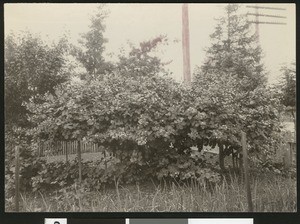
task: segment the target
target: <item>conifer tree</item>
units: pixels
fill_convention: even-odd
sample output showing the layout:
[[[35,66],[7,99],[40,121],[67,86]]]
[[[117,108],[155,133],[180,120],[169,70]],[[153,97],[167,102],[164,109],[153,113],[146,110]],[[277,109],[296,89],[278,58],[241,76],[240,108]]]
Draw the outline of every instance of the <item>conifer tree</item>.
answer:
[[[195,73],[192,88],[193,93],[196,97],[194,107],[199,111],[207,111],[210,115],[210,125],[214,128],[213,137],[229,142],[230,145],[235,142],[239,144],[241,131],[246,132],[250,151],[265,154],[271,150],[270,146],[273,141],[272,137],[274,132],[278,131],[278,123],[277,100],[273,98],[267,86],[266,74],[262,60],[262,51],[257,41],[257,37],[249,22],[248,23],[246,14],[241,13],[239,4],[228,4],[225,8],[225,16],[220,18],[214,32],[211,36],[212,44],[207,50],[206,54],[207,58],[203,66],[198,69]],[[224,158],[225,154],[220,149],[220,165],[224,163]]]
[[[207,59],[204,64],[196,73],[194,81],[197,82],[203,83],[203,78],[207,78],[210,76],[216,76],[220,78],[229,76],[233,77],[242,83],[240,86],[243,90],[249,91],[253,90],[257,87],[266,84],[266,79],[263,65],[261,61],[262,55],[262,51],[257,42],[257,37],[251,28],[251,24],[247,21],[247,15],[240,12],[240,6],[237,4],[228,4],[225,8],[226,15],[220,18],[214,32],[211,36],[212,43],[210,47],[208,48],[206,53]]]
[[[280,69],[282,73],[280,81],[275,87],[276,96],[280,99],[281,106],[286,109],[284,110],[287,112],[292,116],[294,123],[296,120],[296,64],[294,63],[289,64],[291,65],[284,66]]]
[[[106,71],[110,71],[111,67],[111,63],[105,61],[103,55],[105,48],[105,44],[109,41],[104,36],[104,34],[106,27],[104,22],[107,17],[108,13],[105,9],[105,5],[102,4],[97,7],[95,14],[91,17],[90,21],[91,23],[89,27],[89,31],[81,35],[81,39],[78,41],[82,48],[75,48],[73,53],[77,59],[77,60],[81,62],[86,69],[88,73],[86,77],[81,77],[84,79],[89,80],[94,77],[96,77],[106,72]]]

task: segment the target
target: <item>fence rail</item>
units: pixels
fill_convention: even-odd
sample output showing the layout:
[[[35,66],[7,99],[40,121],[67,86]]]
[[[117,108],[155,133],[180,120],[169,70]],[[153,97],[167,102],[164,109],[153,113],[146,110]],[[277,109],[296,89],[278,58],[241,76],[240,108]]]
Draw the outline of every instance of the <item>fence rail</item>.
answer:
[[[77,152],[78,145],[78,141],[58,141],[56,142],[51,144],[47,142],[40,142],[38,145],[38,154],[40,157],[51,156],[65,155],[76,154]],[[82,153],[91,152],[104,152],[105,150],[104,146],[99,145],[96,143],[86,142],[80,141],[81,151]]]
[[[66,160],[68,160],[68,156],[73,154],[77,154],[78,142],[79,141],[58,141],[53,144],[51,144],[47,142],[40,142],[38,146],[38,156],[41,157],[62,156],[62,155],[66,156]],[[276,157],[278,162],[282,162],[286,165],[289,166],[292,164],[296,164],[296,144],[289,143],[291,144],[288,144],[282,145],[282,150],[276,151]],[[103,146],[96,143],[80,141],[81,151],[81,153],[86,153],[90,152],[91,153],[102,153],[105,158],[107,153]]]

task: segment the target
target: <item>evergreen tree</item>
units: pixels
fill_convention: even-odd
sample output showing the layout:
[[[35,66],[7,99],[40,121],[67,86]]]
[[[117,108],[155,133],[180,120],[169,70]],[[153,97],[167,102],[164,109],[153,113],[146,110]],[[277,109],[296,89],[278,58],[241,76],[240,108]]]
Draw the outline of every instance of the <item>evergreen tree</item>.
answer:
[[[81,62],[86,69],[88,73],[88,77],[81,77],[87,80],[97,76],[111,70],[111,63],[105,61],[103,54],[105,49],[105,45],[108,41],[104,36],[104,32],[106,28],[104,22],[108,14],[108,12],[104,10],[104,6],[102,3],[97,9],[96,13],[91,18],[91,23],[89,27],[89,31],[81,35],[79,42],[82,48],[75,48],[73,53],[77,59],[77,60]]]
[[[212,75],[217,76],[231,76],[237,78],[241,83],[241,88],[247,91],[253,90],[258,86],[266,84],[266,79],[265,74],[261,60],[262,54],[261,49],[257,43],[257,37],[251,28],[251,24],[247,20],[247,15],[240,13],[240,6],[237,4],[228,4],[225,8],[226,16],[221,17],[213,34],[210,36],[212,40],[212,45],[207,50],[207,59],[204,65],[196,73],[194,81],[197,82],[203,83],[203,78],[208,78]]]
[[[270,146],[274,141],[273,134],[278,131],[279,123],[277,107],[277,100],[273,98],[271,93],[266,85],[267,83],[266,75],[262,61],[262,51],[258,44],[256,36],[245,14],[240,13],[239,5],[235,4],[228,4],[225,9],[226,15],[220,18],[215,30],[211,36],[212,40],[212,44],[207,51],[207,59],[203,66],[195,72],[192,88],[193,93],[197,97],[194,102],[194,106],[198,111],[205,110],[210,114],[210,123],[214,128],[213,136],[226,142],[239,144],[241,131],[246,132],[250,152],[254,152],[264,154],[272,150]],[[225,154],[220,149],[220,165],[224,163],[224,158]]]
[[[281,69],[282,74],[281,79],[278,85],[275,86],[277,94],[276,94],[279,99],[280,99],[281,105],[283,105],[286,111],[290,113],[293,118],[293,119],[295,123],[296,115],[296,65],[297,64],[293,63],[287,66],[283,66]]]

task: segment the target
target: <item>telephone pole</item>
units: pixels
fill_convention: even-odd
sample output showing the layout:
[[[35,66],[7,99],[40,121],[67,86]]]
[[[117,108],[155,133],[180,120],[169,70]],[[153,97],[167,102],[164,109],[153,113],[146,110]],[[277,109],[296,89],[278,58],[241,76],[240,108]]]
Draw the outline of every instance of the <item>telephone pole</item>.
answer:
[[[190,83],[191,81],[190,61],[190,55],[189,36],[189,25],[188,4],[184,3],[182,6],[182,39],[183,57],[183,72],[184,82],[186,83]]]
[[[255,8],[255,29],[257,38],[257,42],[259,42],[260,38],[259,37],[259,13],[258,8]]]
[[[255,25],[255,31],[257,38],[257,42],[259,43],[260,36],[259,33],[259,24],[278,25],[286,25],[286,21],[285,23],[282,19],[286,19],[286,16],[284,16],[276,14],[277,15],[272,14],[268,14],[262,13],[266,10],[268,10],[273,13],[276,11],[283,11],[287,10],[285,8],[277,7],[270,7],[258,6],[258,4],[254,5],[256,6],[247,6],[245,7],[255,9],[255,13],[247,13],[247,16],[255,16],[255,20],[250,20],[250,23],[254,23]],[[261,21],[260,19],[261,17],[268,18],[275,18],[278,20],[276,21]]]

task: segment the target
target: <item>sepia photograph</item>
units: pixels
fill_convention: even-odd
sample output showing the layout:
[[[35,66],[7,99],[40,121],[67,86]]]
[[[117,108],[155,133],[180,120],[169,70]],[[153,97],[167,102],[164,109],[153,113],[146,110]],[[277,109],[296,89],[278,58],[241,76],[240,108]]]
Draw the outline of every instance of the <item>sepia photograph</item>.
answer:
[[[282,4],[226,3],[150,3],[5,3],[4,8],[4,73],[5,157],[5,212],[39,213],[44,212],[145,212],[149,213],[180,212],[297,212],[296,109],[296,5],[292,3]],[[190,219],[189,224],[203,223]],[[129,224],[141,223],[133,220]]]

